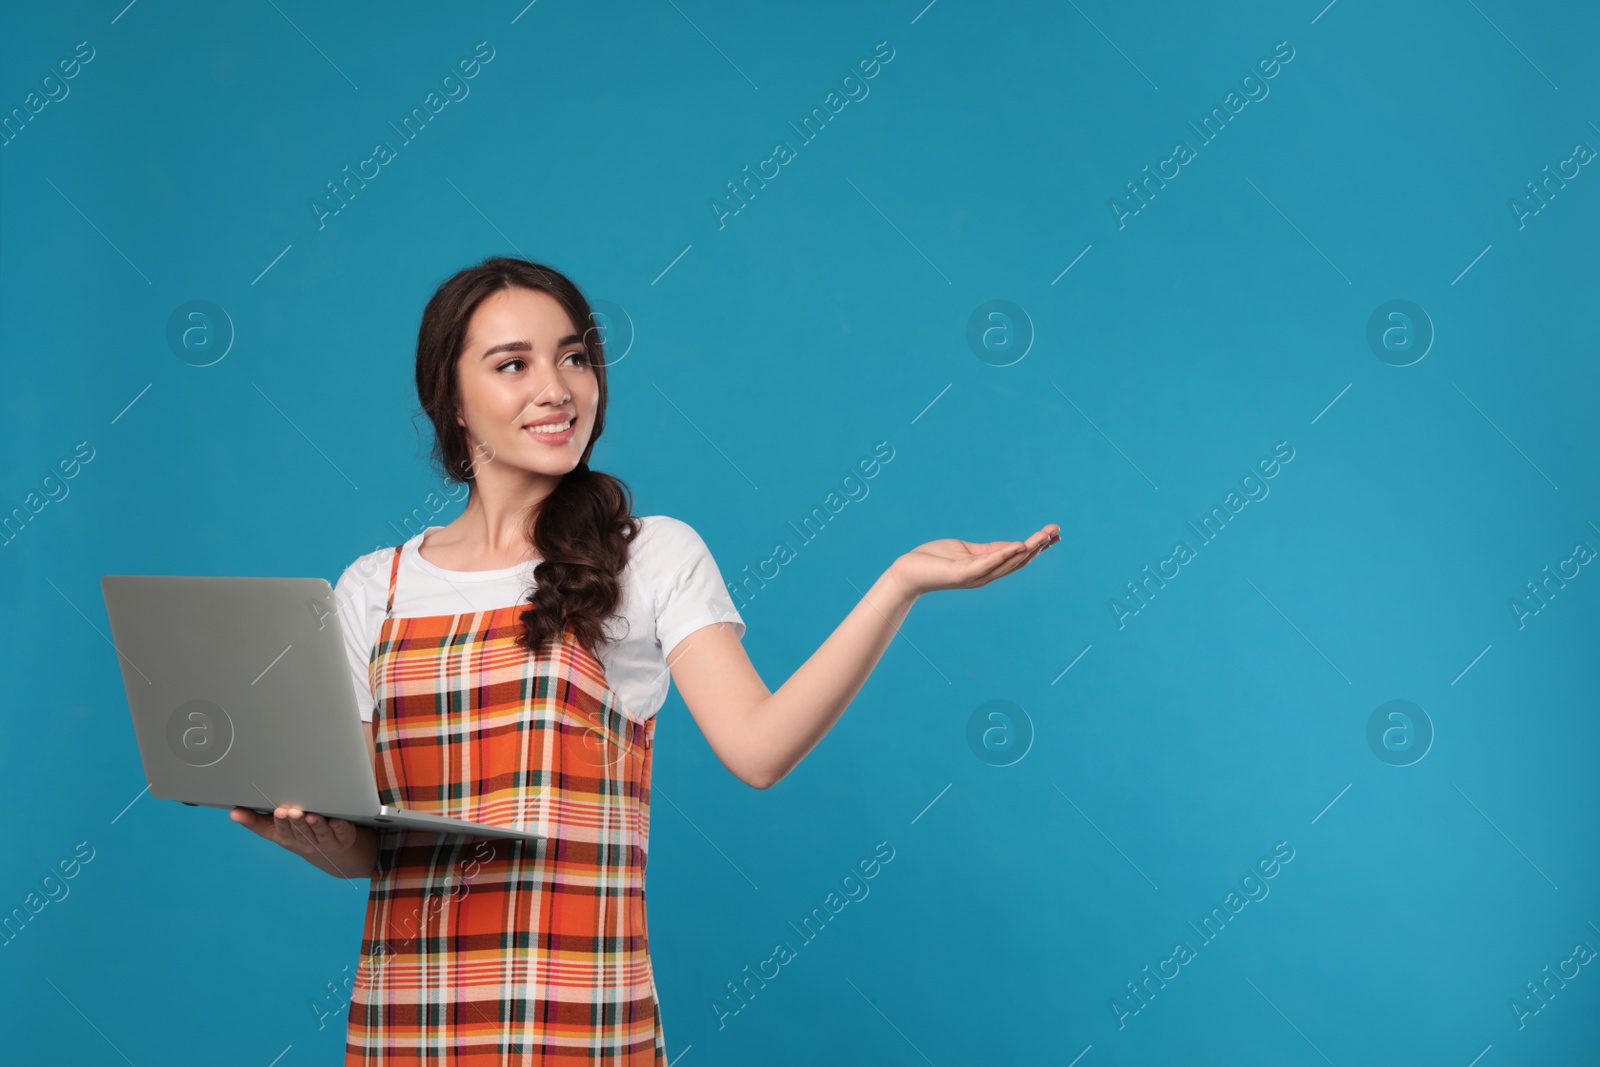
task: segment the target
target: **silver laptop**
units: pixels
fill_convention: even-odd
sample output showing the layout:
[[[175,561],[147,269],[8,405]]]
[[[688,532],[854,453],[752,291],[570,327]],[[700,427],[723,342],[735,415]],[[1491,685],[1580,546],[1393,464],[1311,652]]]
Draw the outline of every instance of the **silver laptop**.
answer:
[[[373,827],[410,829],[447,834],[537,841],[539,833],[406,810],[380,802],[332,588],[324,579],[106,575],[102,588],[146,776],[154,796],[193,805],[248,808],[269,813],[280,804]]]

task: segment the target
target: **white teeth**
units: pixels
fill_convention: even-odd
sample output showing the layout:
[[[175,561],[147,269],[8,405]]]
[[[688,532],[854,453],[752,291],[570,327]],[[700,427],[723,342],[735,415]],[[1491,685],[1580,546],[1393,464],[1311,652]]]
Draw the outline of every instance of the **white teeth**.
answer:
[[[532,433],[547,434],[557,434],[565,431],[573,424],[570,419],[565,422],[557,424],[549,424],[538,426],[527,427]]]

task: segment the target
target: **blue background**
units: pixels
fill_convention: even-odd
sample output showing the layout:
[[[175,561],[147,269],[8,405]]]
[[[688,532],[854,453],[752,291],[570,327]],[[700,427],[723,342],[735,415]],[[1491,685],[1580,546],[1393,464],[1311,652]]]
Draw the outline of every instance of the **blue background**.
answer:
[[[593,463],[630,483],[638,510],[691,522],[735,581],[884,441],[894,457],[743,609],[751,657],[773,690],[808,658],[895,556],[933,538],[1018,539],[1056,521],[1062,543],[998,584],[923,598],[842,721],[784,782],[755,792],[722,769],[675,692],[660,713],[649,889],[652,950],[669,1054],[678,1064],[1548,1064],[1600,1057],[1600,974],[1592,961],[1520,1024],[1511,1002],[1583,944],[1600,950],[1596,688],[1600,577],[1590,563],[1521,624],[1510,604],[1583,543],[1600,549],[1594,314],[1597,165],[1584,166],[1520,224],[1510,203],[1583,144],[1599,149],[1594,7],[1471,0],[1409,4],[816,4],[780,10],[725,3],[316,5],[298,1],[171,7],[146,0],[12,9],[0,34],[0,111],[11,113],[85,39],[95,57],[0,150],[3,510],[18,508],[79,441],[95,455],[0,553],[10,729],[0,759],[7,818],[0,909],[18,908],[79,841],[95,856],[0,952],[0,1010],[16,1062],[337,1064],[366,896],[205,810],[148,797],[98,585],[107,572],[336,576],[436,488],[410,374],[421,306],[448,274],[497,252],[548,262],[627,315],[636,340],[611,373],[610,421]],[[1368,319],[1392,299],[1420,306],[1432,345],[1410,366],[1367,340]],[[1294,455],[1210,545],[1187,531],[1281,441]],[[1431,747],[1408,767],[1366,737],[1373,712],[1392,699],[1419,706]],[[410,144],[390,128],[485,40],[495,56]],[[1189,930],[1282,841],[1294,855],[1210,945]],[[789,130],[883,41],[894,55],[808,145]],[[1209,145],[1189,130],[1282,42],[1294,54]],[[809,944],[790,930],[883,841],[895,855]],[[383,138],[397,156],[320,228],[311,204]],[[783,138],[796,156],[721,225],[711,202]],[[1111,203],[1182,138],[1197,154],[1121,225]],[[1110,606],[1182,538],[1197,556],[1131,617]],[[196,350],[168,343],[168,319],[191,299],[219,306]],[[1127,989],[1182,939],[1197,954],[1144,1004]],[[797,955],[742,1004],[728,989],[783,939]],[[976,347],[968,326],[993,299],[1013,310]]]

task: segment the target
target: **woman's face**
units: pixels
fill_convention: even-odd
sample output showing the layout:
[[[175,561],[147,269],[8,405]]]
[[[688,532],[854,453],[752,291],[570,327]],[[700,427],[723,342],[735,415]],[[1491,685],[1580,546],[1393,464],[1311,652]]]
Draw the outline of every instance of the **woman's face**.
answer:
[[[495,293],[482,301],[471,317],[457,369],[461,404],[456,421],[466,429],[469,450],[479,478],[490,462],[502,470],[557,476],[571,472],[583,455],[593,429],[600,391],[589,349],[559,301],[545,292],[516,287]],[[562,433],[539,433],[534,424],[560,425],[562,419],[574,419]]]

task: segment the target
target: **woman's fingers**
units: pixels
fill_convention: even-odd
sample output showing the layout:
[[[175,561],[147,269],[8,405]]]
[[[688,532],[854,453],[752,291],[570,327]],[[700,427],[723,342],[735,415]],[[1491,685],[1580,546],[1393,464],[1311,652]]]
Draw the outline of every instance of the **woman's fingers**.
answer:
[[[236,806],[230,810],[230,818],[261,836],[297,853],[308,853],[340,848],[355,837],[355,825],[346,820],[332,819],[291,806],[280,806],[270,815],[263,815],[249,808]]]
[[[1059,533],[1046,533],[1042,531],[1034,536],[1039,539],[1032,545],[1031,549],[1023,553],[1019,553],[1019,559],[1015,569],[1020,569],[1059,540]],[[1035,538],[1029,538],[1031,543]]]
[[[332,822],[323,816],[312,813],[306,813],[305,821],[314,839],[315,844],[322,849],[338,848],[339,841]]]
[[[1026,548],[1013,553],[1002,567],[995,570],[989,577],[990,581],[996,580],[1012,573],[1024,566],[1034,558],[1042,549],[1037,547],[1030,549]]]
[[[996,569],[1014,560],[1026,551],[1026,542],[1014,542],[996,550],[977,557],[981,564],[978,569],[979,573]]]
[[[281,806],[275,810],[275,823],[279,842],[296,851],[308,852],[320,846],[316,825],[323,821],[295,806]],[[315,823],[308,821],[314,819]]]
[[[291,844],[297,839],[296,831],[288,809],[284,807],[277,807],[274,812],[274,830],[276,838],[280,844]]]
[[[1018,546],[1014,545],[983,555],[974,557],[966,562],[967,572],[964,581],[978,585],[983,585],[1008,572],[1008,567],[1019,557],[1026,555],[1025,549],[1019,551]]]
[[[275,839],[275,828],[272,819],[262,815],[247,807],[236,806],[230,810],[230,818],[263,838]]]
[[[1029,555],[1025,542],[977,558],[969,564],[969,572],[965,580],[977,586],[985,585],[1017,568]]]
[[[296,834],[298,843],[304,848],[308,849],[317,846],[316,835],[311,825],[307,821],[310,817],[299,808],[291,809],[291,823]]]
[[[1012,550],[1018,542],[1004,541],[994,541],[985,543],[961,542],[966,549],[976,555],[986,557],[997,554],[1001,555]]]
[[[995,554],[1002,557],[999,565],[987,574],[987,580],[992,581],[1011,573],[1026,565],[1051,545],[1059,541],[1059,527],[1047,527],[1020,543],[1020,549],[1015,547],[1009,551]]]

